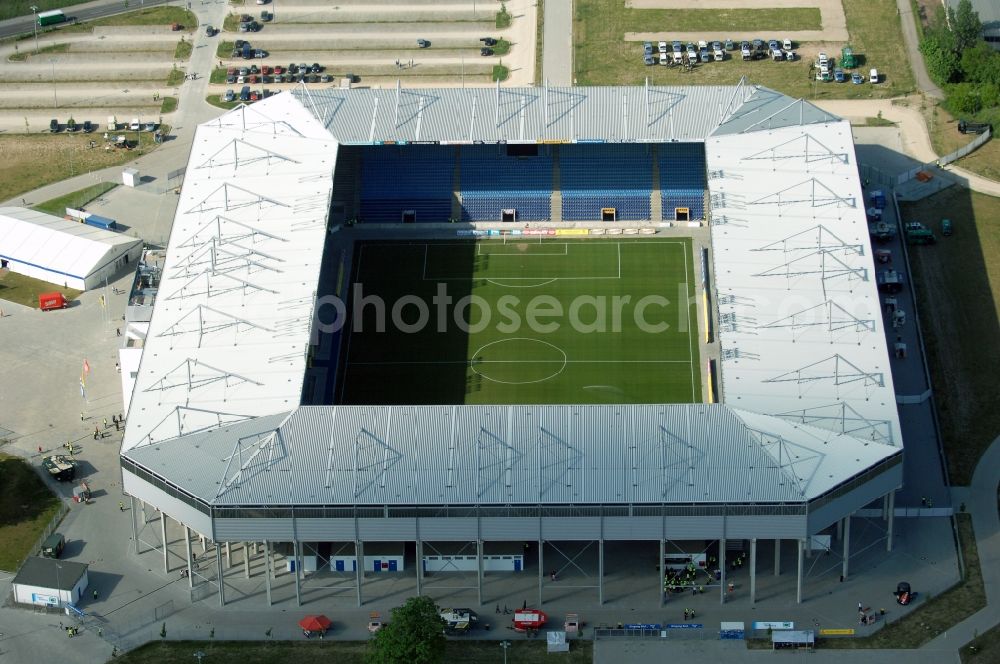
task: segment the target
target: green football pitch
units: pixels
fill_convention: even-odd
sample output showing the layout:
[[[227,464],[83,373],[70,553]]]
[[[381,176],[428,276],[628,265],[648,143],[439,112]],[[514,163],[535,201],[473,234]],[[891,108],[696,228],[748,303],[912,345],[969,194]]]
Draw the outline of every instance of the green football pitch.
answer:
[[[692,249],[690,239],[507,239],[443,242],[366,242],[355,245],[351,289],[336,401],[345,404],[539,404],[688,403],[702,401]]]

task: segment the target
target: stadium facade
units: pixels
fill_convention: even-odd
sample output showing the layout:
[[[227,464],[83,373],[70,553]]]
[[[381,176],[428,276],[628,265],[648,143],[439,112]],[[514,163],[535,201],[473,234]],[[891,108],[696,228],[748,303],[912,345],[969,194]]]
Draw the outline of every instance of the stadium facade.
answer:
[[[742,82],[736,86],[294,91],[231,111],[198,127],[132,394],[120,460],[126,493],[185,527],[190,567],[190,532],[219,543],[263,543],[268,554],[276,544],[296,561],[316,542],[351,543],[359,561],[367,544],[415,542],[419,561],[423,542],[473,542],[481,559],[484,542],[538,542],[540,589],[543,541],[598,541],[628,541],[660,542],[660,556],[671,541],[713,541],[724,558],[727,541],[746,540],[755,571],[757,539],[795,540],[798,553],[798,601],[802,599],[802,561],[811,537],[833,529],[842,536],[846,576],[851,513],[880,500],[891,546],[893,495],[902,482],[902,441],[850,124],[800,100]],[[316,334],[316,301],[326,242],[345,213],[335,183],[346,147],[384,143],[485,144],[689,143],[703,145],[712,253],[706,267],[708,320],[718,338],[720,358],[711,370],[716,396],[703,404],[540,406],[366,406],[306,405],[314,351],[337,338]]]

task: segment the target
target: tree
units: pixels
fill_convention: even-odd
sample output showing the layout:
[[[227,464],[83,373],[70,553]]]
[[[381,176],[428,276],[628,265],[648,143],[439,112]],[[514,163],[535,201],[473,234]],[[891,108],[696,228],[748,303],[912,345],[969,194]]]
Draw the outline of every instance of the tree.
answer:
[[[948,8],[949,22],[956,39],[956,50],[960,54],[966,49],[973,47],[981,40],[983,27],[978,14],[972,7],[971,0],[960,0],[957,9]]]
[[[443,660],[446,641],[443,633],[446,625],[433,601],[428,596],[410,597],[405,604],[392,610],[390,620],[375,635],[369,646],[367,660],[372,664],[434,664]]]
[[[929,75],[938,83],[942,85],[956,81],[960,74],[960,60],[954,48],[954,35],[948,30],[934,30],[928,32],[920,44],[920,51],[924,56]]]

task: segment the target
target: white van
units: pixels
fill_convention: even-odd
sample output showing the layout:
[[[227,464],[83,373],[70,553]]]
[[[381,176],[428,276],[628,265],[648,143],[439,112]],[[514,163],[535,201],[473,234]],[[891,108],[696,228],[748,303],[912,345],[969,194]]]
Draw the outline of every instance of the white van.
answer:
[[[880,79],[879,78],[879,74],[876,68],[872,68],[869,75],[870,83],[874,84],[878,84]]]
[[[129,130],[135,131],[139,131],[141,127],[140,123],[139,118],[133,118],[129,124]]]

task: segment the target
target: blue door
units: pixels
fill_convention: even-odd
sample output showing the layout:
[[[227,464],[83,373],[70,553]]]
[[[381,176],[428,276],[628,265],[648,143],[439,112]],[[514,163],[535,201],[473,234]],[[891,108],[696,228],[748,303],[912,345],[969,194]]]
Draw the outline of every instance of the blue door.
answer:
[[[335,563],[335,568],[337,572],[341,572],[345,571],[345,567],[344,562],[343,560],[336,560]]]
[[[520,558],[515,558],[514,561],[514,572],[518,572],[522,571],[522,559]]]
[[[356,559],[352,559],[351,564],[352,562],[352,572],[356,572],[357,570],[357,561]]]
[[[394,559],[390,559],[388,562],[389,568],[388,566],[388,571],[393,572],[399,571],[398,570],[398,561]]]
[[[373,566],[373,571],[376,572],[380,572],[381,570],[381,561],[379,560],[375,560]]]

